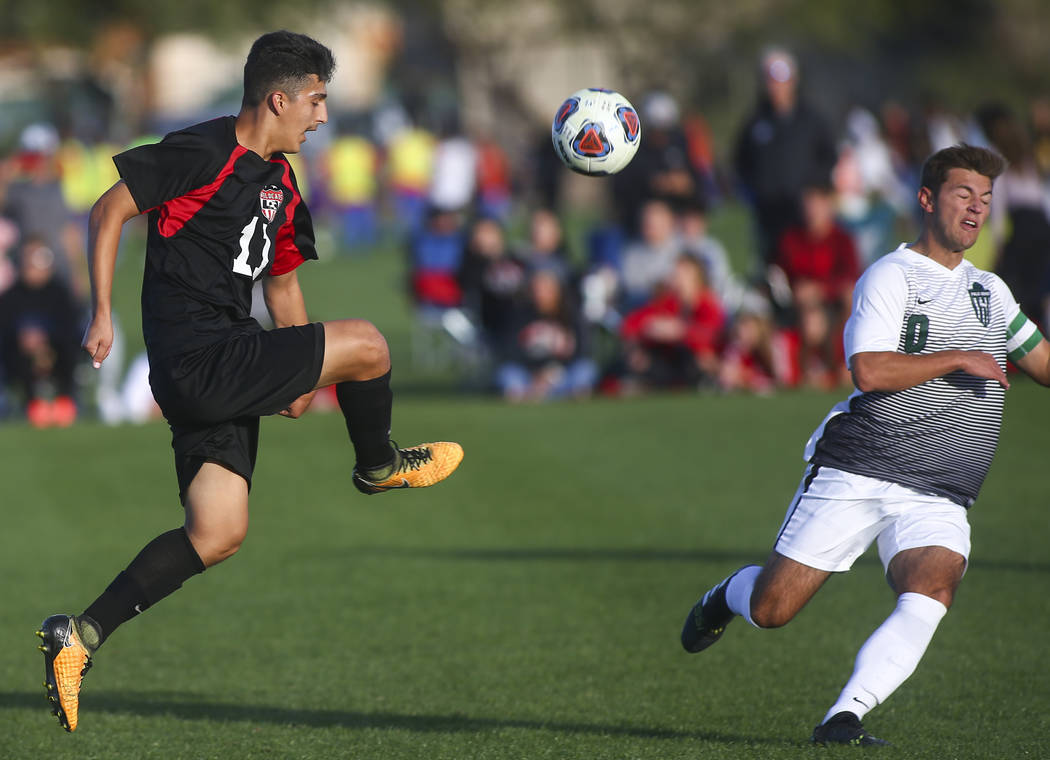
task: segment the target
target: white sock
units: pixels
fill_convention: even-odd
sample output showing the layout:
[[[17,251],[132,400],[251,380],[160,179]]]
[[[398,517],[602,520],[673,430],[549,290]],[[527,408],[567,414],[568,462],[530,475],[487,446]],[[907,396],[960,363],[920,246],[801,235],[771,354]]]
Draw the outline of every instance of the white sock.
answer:
[[[915,670],[947,608],[940,602],[922,594],[907,592],[899,596],[896,608],[877,630],[871,635],[858,652],[853,673],[836,702],[824,717],[822,723],[839,712],[849,711],[861,718],[869,711],[889,697]]]
[[[754,627],[758,627],[751,618],[750,601],[755,582],[762,569],[762,566],[750,565],[739,570],[731,579],[726,589],[726,599],[729,609],[736,614],[741,616]]]

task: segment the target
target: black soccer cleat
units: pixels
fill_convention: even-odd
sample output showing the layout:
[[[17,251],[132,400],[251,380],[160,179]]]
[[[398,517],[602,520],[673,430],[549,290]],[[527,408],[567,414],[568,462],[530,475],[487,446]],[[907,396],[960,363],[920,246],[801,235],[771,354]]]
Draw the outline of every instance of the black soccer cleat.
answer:
[[[729,581],[740,571],[739,569],[706,593],[692,608],[686,618],[681,635],[682,646],[687,652],[697,653],[714,644],[723,635],[725,628],[736,615],[727,607],[726,592]]]
[[[73,616],[60,614],[51,616],[44,620],[36,635],[44,641],[37,648],[44,653],[45,661],[45,682],[46,696],[51,706],[52,714],[56,715],[62,728],[69,732],[75,731],[78,723],[79,695],[83,677],[92,664],[91,651],[82,643]]]
[[[890,746],[889,742],[878,738],[868,733],[857,716],[853,712],[844,711],[835,714],[824,723],[815,727],[811,739],[813,743],[824,746],[831,744],[840,744],[852,746]]]

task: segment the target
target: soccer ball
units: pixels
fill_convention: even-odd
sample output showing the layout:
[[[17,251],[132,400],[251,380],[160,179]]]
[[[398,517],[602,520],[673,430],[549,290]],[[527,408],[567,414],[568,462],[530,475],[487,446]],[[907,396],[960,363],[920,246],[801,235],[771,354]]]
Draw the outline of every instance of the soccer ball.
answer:
[[[581,174],[596,176],[617,173],[629,163],[637,151],[641,135],[640,121],[637,112],[626,98],[617,92],[599,88],[584,88],[570,95],[556,112],[552,125],[552,140],[556,153],[569,168]]]

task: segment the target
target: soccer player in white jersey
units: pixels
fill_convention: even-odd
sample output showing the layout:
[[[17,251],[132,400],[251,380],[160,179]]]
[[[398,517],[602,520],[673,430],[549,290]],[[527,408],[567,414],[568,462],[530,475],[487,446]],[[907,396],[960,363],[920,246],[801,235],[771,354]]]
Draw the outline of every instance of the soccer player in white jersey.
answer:
[[[827,415],[806,446],[807,468],[765,565],[746,565],[705,593],[688,614],[680,639],[687,652],[700,652],[714,643],[737,614],[759,629],[783,626],[797,614],[833,572],[844,572],[875,541],[888,581],[898,600],[891,614],[860,648],[851,678],[811,735],[816,744],[878,745],[888,743],[866,732],[860,720],[893,692],[916,668],[965,571],[970,546],[967,510],[974,503],[997,444],[1007,382],[1006,358],[1041,384],[1050,386],[1050,344],[1021,310],[1007,287],[996,275],[979,270],[962,257],[976,240],[988,214],[994,180],[1004,169],[1004,159],[990,151],[962,144],[936,152],[924,164],[918,196],[923,225],[918,239],[875,261],[858,282],[844,336],[845,352],[856,390]]]

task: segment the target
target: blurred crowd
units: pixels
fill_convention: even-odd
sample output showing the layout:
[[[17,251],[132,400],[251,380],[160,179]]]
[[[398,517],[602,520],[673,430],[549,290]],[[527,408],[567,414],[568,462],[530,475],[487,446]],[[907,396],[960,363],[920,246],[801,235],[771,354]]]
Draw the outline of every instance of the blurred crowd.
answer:
[[[496,139],[465,134],[451,118],[432,129],[407,119],[380,127],[382,120],[336,119],[327,137],[294,161],[317,226],[326,229],[342,251],[389,250],[392,239],[405,253],[405,288],[414,310],[413,359],[469,366],[472,382],[512,401],[632,394],[669,389],[767,393],[783,388],[848,386],[841,340],[855,281],[867,265],[915,233],[918,170],[928,153],[962,141],[996,148],[1010,164],[996,185],[990,221],[969,258],[1004,277],[1027,315],[1046,331],[1050,314],[1050,98],[1035,99],[1022,110],[991,102],[961,116],[930,104],[919,112],[888,101],[876,111],[853,106],[836,122],[806,99],[797,61],[787,50],[771,49],[760,58],[758,100],[728,145],[716,145],[702,116],[659,91],[640,99],[643,139],[637,156],[622,173],[599,181],[609,200],[600,211],[567,213],[564,170],[550,146],[549,134],[537,135],[533,149],[512,157]],[[117,178],[110,157],[122,147],[63,138],[47,123],[26,128],[0,170],[0,418],[23,416],[36,426],[72,424],[82,409],[94,409],[105,421],[139,420],[154,415],[142,356],[122,375],[110,372],[88,400],[79,386],[80,344],[88,293],[85,258],[86,215],[95,199]],[[709,231],[712,216],[740,205],[747,210],[752,234],[746,251],[730,250]],[[585,219],[585,230],[569,225],[579,242],[571,246],[566,222]]]

